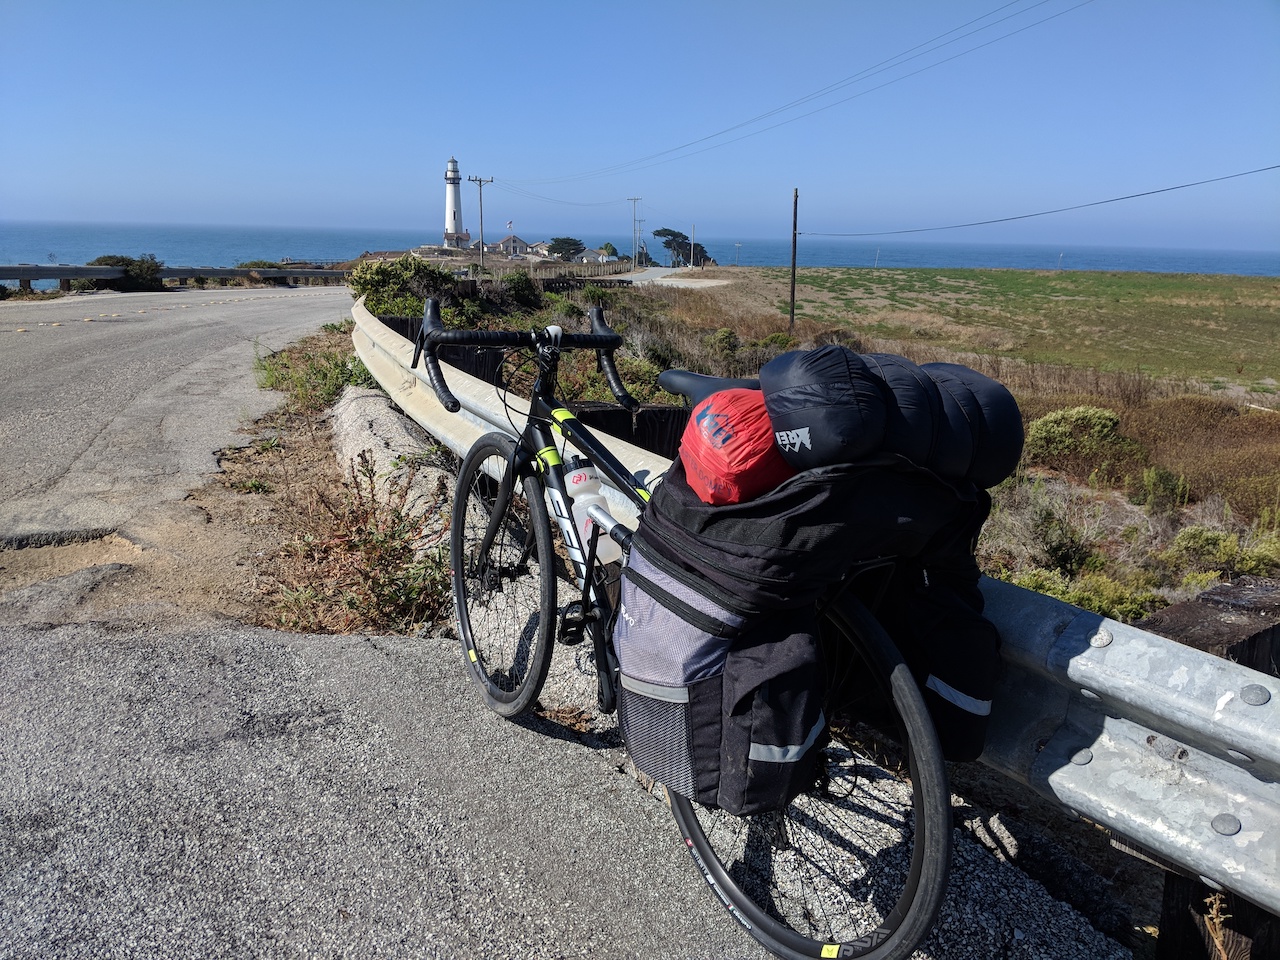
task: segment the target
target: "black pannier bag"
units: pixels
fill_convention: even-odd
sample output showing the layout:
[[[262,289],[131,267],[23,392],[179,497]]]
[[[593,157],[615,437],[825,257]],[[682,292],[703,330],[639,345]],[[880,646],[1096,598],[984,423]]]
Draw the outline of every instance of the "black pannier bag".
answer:
[[[813,781],[815,763],[824,740],[825,722],[821,708],[824,676],[812,619],[798,618],[793,610],[749,617],[718,602],[713,586],[655,554],[637,539],[624,569],[614,638],[621,666],[620,727],[636,768],[682,796],[743,816],[783,807]]]
[[[897,571],[877,612],[922,685],[948,759],[972,759],[981,752],[999,658],[999,634],[983,616],[973,544],[991,505],[984,490],[1013,472],[1022,447],[1022,423],[1016,404],[1003,385],[953,363],[916,365],[903,358],[833,347],[781,355],[760,371],[762,388],[783,454],[801,472],[755,500],[715,506],[702,502],[687,483],[681,459],[676,458],[642,515],[622,582],[622,606],[614,635],[623,672],[621,716],[624,738],[638,768],[691,799],[742,814],[782,807],[812,782],[814,764],[825,738],[820,705],[825,672],[815,637],[815,604],[858,561],[893,557]],[[656,681],[639,666],[683,635],[682,610],[703,615],[697,672],[673,668]],[[643,683],[656,683],[658,695],[642,700]],[[652,610],[646,623],[635,614]]]
[[[740,635],[747,618],[722,606],[692,586],[690,577],[674,577],[669,565],[650,562],[639,543],[634,541],[622,577],[614,640],[621,670],[619,720],[624,741],[637,768],[680,795],[715,806],[719,783],[722,695],[725,665],[731,643]]]
[[[625,742],[638,769],[688,798],[742,815],[780,808],[811,784],[826,731],[821,706],[826,673],[816,636],[816,601],[853,561],[882,555],[894,549],[918,550],[954,512],[955,491],[935,478],[892,459],[876,466],[841,466],[806,470],[755,501],[714,506],[704,503],[690,487],[677,458],[642,515],[623,574],[614,640],[621,666],[620,721]],[[911,502],[913,508],[888,512],[881,506],[890,495]]]
[[[723,717],[717,805],[735,815],[750,815],[783,808],[814,782],[817,763],[827,739],[826,719],[822,710],[826,671],[818,644],[816,618],[797,616],[797,611],[779,611],[753,619],[747,633],[732,645],[727,658],[723,689]]]

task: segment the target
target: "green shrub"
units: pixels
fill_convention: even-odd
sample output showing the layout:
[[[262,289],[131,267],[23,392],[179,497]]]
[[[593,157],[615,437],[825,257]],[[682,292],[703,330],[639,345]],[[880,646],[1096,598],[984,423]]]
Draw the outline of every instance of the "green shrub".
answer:
[[[378,389],[379,385],[360,359],[350,352],[349,343],[340,349],[288,349],[263,356],[255,356],[254,367],[259,387],[285,392],[289,409],[302,413],[316,413],[333,404],[348,385]]]
[[[1146,460],[1140,445],[1120,433],[1120,416],[1112,410],[1094,406],[1078,406],[1052,412],[1032,422],[1027,429],[1023,457],[1025,464],[1054,468],[1078,479],[1088,478],[1107,483],[1116,482],[1135,472]]]
[[[1172,544],[1156,558],[1172,570],[1186,570],[1189,574],[1204,573],[1220,574],[1229,578],[1239,575],[1270,576],[1280,572],[1280,536],[1273,532],[1256,532],[1243,541],[1238,533],[1211,529],[1197,525],[1183,528],[1174,538]]]
[[[1164,467],[1157,466],[1144,469],[1142,475],[1142,485],[1130,496],[1133,503],[1144,506],[1148,515],[1159,517],[1170,517],[1187,504],[1190,499],[1190,485],[1184,477],[1176,476]]]
[[[456,299],[456,282],[451,272],[408,253],[393,261],[377,260],[362,261],[352,272],[348,284],[355,297],[365,296],[365,306],[375,316],[421,316],[426,298],[435,298],[445,305],[451,305]]]
[[[1049,505],[1046,500],[1036,505],[1031,520],[1032,531],[1052,568],[1068,575],[1073,575],[1085,568],[1094,555],[1085,533],[1079,527]]]
[[[541,306],[542,295],[536,283],[526,271],[517,271],[502,278],[502,285],[506,292],[517,304],[527,309],[536,310]]]
[[[590,306],[597,306],[610,309],[616,302],[616,294],[594,284],[587,284],[582,288],[581,295],[583,300]]]
[[[798,344],[794,337],[785,332],[775,332],[766,336],[759,341],[759,346],[766,348],[774,348],[779,353],[786,352],[795,349]]]
[[[717,356],[723,358],[732,358],[741,346],[741,342],[737,333],[728,328],[719,328],[707,337],[708,348]]]
[[[152,254],[145,254],[137,259],[120,255],[104,255],[88,262],[87,266],[112,266],[124,268],[124,275],[119,278],[93,280],[94,289],[127,292],[154,291],[164,289],[158,272],[165,265]]]
[[[579,319],[585,315],[581,307],[563,294],[553,293],[545,293],[542,298],[543,310],[551,317],[545,322],[552,323],[559,318]]]
[[[1101,573],[1087,573],[1077,579],[1062,599],[1069,603],[1119,621],[1130,622],[1140,619],[1168,605],[1168,601],[1160,595],[1140,587],[1133,587]]]
[[[1058,571],[1035,568],[1023,572],[1012,578],[1012,582],[1023,588],[1054,597],[1062,601],[1119,621],[1130,622],[1140,619],[1167,605],[1165,598],[1141,585],[1130,585],[1100,573],[1087,573],[1073,580]]]

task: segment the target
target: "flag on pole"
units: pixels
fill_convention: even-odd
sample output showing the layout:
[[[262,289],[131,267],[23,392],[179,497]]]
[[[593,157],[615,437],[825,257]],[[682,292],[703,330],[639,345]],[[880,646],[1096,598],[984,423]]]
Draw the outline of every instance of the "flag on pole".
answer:
[[[510,220],[506,222],[506,227],[508,230],[512,229],[513,225],[513,221]]]

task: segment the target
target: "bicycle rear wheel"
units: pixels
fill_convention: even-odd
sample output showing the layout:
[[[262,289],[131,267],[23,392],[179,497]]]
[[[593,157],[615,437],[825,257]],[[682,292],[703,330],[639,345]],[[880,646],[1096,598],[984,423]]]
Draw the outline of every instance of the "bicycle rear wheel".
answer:
[[[936,735],[918,688],[891,639],[861,603],[848,597],[829,608],[822,625],[823,646],[831,676],[827,713],[831,734],[815,784],[782,811],[740,818],[670,793],[672,810],[691,854],[719,898],[756,939],[778,956],[789,958],[859,957],[868,960],[904,960],[931,931],[946,891],[951,851],[951,810],[946,771]]]
[[[501,433],[484,435],[472,446],[460,468],[452,514],[451,555],[455,607],[465,662],[487,705],[500,715],[512,718],[527,709],[540,693],[548,671],[556,622],[556,591],[551,530],[541,483],[531,469],[523,469],[515,454],[515,441]]]

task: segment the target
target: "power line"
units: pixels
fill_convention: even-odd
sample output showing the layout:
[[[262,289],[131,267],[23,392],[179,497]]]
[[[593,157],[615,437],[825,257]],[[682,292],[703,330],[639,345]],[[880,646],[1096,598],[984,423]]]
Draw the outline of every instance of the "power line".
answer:
[[[1095,1],[1083,0],[1072,7],[966,50],[889,80],[876,86],[801,114],[721,143],[713,144],[698,150],[633,168],[635,170],[647,168],[676,160],[681,160],[735,143],[811,116],[867,95],[945,64],[1066,14]]]
[[[1041,0],[1028,9],[1011,14],[940,44],[940,40],[998,13],[1023,0],[1013,0],[973,20],[954,28],[842,80],[833,83],[802,97],[719,131],[653,154],[579,174],[562,177],[519,181],[523,183],[554,184],[592,179],[630,169],[643,169],[680,159],[684,159],[758,135],[829,109],[950,62],[1074,11],[1095,1],[1082,0],[1069,8],[873,87],[799,115],[732,139],[673,157],[669,155],[717,138],[828,94],[951,45],[1045,4],[1051,0]]]
[[[513,185],[512,181],[498,180],[493,183],[499,189],[525,198],[558,205],[582,207],[596,207],[611,206],[628,202],[629,198],[620,198],[603,201],[588,202],[567,200],[543,196]]]
[[[1118,197],[1027,214],[951,225],[871,232],[843,233],[804,232],[804,235],[826,237],[874,237],[939,231],[1010,222],[1055,214],[1134,199],[1247,176],[1280,169],[1280,163],[1247,171]]]

